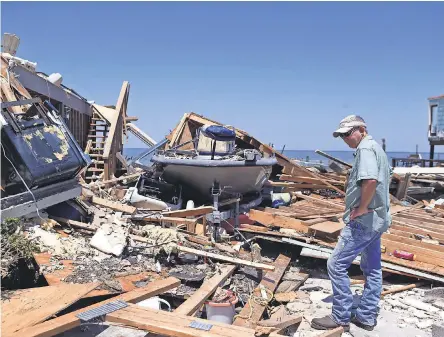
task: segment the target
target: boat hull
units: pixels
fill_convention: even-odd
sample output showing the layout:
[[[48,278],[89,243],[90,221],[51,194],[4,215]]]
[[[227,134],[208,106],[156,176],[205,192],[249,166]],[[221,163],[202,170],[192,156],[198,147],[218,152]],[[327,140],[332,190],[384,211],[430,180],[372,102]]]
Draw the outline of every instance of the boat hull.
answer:
[[[271,173],[272,167],[277,161],[274,159],[264,159],[254,162],[241,161],[205,160],[172,160],[155,157],[153,161],[163,164],[163,178],[170,183],[179,184],[193,189],[207,199],[211,198],[211,189],[215,181],[219,182],[221,188],[223,188],[222,198],[231,196],[236,193],[244,195],[256,192],[260,192],[264,184],[268,179]]]

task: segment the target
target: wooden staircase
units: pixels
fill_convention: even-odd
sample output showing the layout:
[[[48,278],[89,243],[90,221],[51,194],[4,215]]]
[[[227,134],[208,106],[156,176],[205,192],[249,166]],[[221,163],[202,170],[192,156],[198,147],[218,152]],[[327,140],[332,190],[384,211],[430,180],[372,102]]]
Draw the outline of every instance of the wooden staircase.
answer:
[[[109,123],[93,109],[93,115],[91,119],[90,127],[88,135],[88,141],[91,140],[91,146],[88,153],[91,158],[93,162],[88,168],[85,175],[85,179],[87,183],[97,180],[104,171],[104,163],[103,156],[104,152],[105,142],[107,138],[109,130]]]

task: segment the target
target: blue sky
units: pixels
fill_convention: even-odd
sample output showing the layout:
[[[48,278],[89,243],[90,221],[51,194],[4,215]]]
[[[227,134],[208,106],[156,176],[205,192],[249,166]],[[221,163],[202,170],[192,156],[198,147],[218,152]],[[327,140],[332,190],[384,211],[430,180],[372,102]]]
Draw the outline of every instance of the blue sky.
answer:
[[[388,151],[414,151],[417,143],[420,151],[428,151],[427,132],[427,97],[444,94],[444,45],[442,38],[444,31],[444,3],[412,3],[238,2],[32,2],[26,3],[2,2],[1,31],[19,34],[21,41],[17,56],[37,62],[39,70],[46,73],[59,72],[64,76],[64,84],[100,104],[115,104],[122,82],[127,79],[131,84],[129,115],[139,115],[138,126],[159,141],[178,123],[183,113],[193,111],[245,130],[265,143],[273,142],[277,148],[299,149],[348,150],[347,146],[330,135],[341,119],[351,113],[361,114],[368,123],[370,132],[377,140],[386,137]],[[142,144],[132,137],[127,146],[137,147]]]

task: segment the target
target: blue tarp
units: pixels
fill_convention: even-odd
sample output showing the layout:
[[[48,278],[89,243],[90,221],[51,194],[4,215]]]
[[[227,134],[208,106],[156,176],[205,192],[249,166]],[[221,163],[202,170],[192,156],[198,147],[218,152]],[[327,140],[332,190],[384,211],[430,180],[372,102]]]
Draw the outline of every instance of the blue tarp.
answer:
[[[208,137],[217,141],[234,141],[236,136],[234,131],[222,126],[212,125],[206,125],[201,128],[201,132],[202,132]]]

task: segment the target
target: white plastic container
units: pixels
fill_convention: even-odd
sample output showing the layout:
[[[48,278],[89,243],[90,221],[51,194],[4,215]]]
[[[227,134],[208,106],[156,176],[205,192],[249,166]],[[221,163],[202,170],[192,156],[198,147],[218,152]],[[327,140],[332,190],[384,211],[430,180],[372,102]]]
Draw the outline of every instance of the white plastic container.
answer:
[[[142,306],[140,307],[150,308],[158,310],[161,310],[161,303],[163,303],[167,305],[168,307],[168,311],[172,312],[171,311],[171,306],[167,301],[156,296],[155,296],[148,299],[138,302],[137,305]]]
[[[207,319],[228,324],[233,324],[233,319],[236,313],[235,310],[235,306],[238,301],[238,297],[234,297],[230,302],[221,303],[217,303],[209,301],[208,300],[205,304],[207,316]]]
[[[61,74],[59,73],[51,73],[47,78],[48,81],[56,85],[56,86],[60,86],[63,80],[63,78]]]

